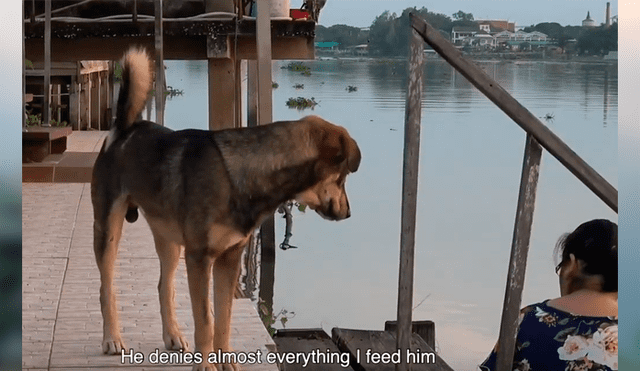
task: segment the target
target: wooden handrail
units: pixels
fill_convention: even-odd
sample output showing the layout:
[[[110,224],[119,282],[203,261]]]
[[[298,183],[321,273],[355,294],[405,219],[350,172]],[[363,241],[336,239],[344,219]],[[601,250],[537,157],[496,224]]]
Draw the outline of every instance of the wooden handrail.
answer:
[[[407,334],[410,334],[413,270],[417,178],[421,105],[420,101],[422,77],[421,50],[420,57],[416,56],[416,48],[422,49],[422,40],[416,40],[418,35],[487,97],[526,131],[527,137],[513,237],[500,331],[497,370],[504,371],[511,369],[518,327],[517,321],[521,302],[531,231],[542,148],[546,149],[612,209],[618,211],[618,191],[537,118],[483,71],[465,58],[428,23],[411,13],[409,77],[405,123],[405,156],[403,182],[402,223],[400,263],[400,282],[398,296],[398,325],[397,348],[402,349],[408,347]],[[402,359],[396,370],[409,370],[406,360]]]

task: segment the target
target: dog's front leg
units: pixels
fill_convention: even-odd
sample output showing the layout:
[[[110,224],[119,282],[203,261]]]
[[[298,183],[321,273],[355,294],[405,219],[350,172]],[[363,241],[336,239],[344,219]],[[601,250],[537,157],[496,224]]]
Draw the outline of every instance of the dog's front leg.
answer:
[[[169,240],[162,235],[158,228],[152,227],[157,252],[160,259],[161,267],[161,273],[158,287],[161,310],[162,323],[163,327],[163,339],[166,349],[173,350],[188,350],[188,345],[186,339],[180,331],[176,316],[175,305],[175,275],[179,260],[181,249],[180,245]]]
[[[233,351],[230,345],[231,321],[233,298],[237,283],[240,270],[241,257],[246,240],[230,248],[215,260],[213,268],[214,282],[214,306],[216,319],[214,333],[214,351],[220,350],[226,354]],[[218,371],[235,371],[240,370],[238,364],[227,363],[218,364]]]
[[[202,354],[203,362],[193,367],[193,371],[216,371],[215,367],[208,362],[208,356],[213,350],[213,319],[209,297],[211,273],[211,257],[200,251],[193,251],[187,246],[185,252],[185,259],[187,270],[188,281],[195,327],[195,351]]]

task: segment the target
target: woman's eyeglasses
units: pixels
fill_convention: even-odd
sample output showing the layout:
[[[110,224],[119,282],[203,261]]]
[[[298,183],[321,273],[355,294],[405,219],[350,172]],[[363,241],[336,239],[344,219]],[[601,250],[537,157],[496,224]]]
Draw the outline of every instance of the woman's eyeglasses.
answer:
[[[555,272],[558,276],[560,270],[562,266],[562,262],[558,264],[555,268]]]

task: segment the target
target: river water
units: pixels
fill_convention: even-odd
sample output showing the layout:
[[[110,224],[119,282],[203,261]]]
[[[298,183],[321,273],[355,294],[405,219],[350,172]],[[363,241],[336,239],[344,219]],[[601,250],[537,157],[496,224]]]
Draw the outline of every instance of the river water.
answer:
[[[303,63],[311,68],[308,76],[282,68],[289,62],[273,62],[273,79],[280,86],[273,90],[273,120],[291,120],[312,113],[347,128],[359,145],[363,156],[360,169],[348,178],[347,185],[352,212],[351,218],[338,223],[325,221],[312,212],[295,212],[292,244],[299,248],[276,252],[273,310],[287,310],[286,328],[323,327],[328,333],[334,327],[378,330],[396,317],[399,255],[404,111],[407,76],[406,61],[369,59],[329,59]],[[427,59],[425,68],[420,157],[413,319],[435,321],[437,350],[452,367],[459,370],[475,370],[492,348],[498,336],[525,139],[524,131],[441,59]],[[541,61],[477,61],[478,65],[546,124],[617,189],[618,133],[618,73],[616,65]],[[523,305],[560,295],[552,254],[557,237],[589,219],[607,218],[617,222],[617,215],[568,172],[546,151],[543,155],[523,301]],[[167,61],[167,84],[185,93],[166,101],[165,124],[174,129],[207,128],[207,70],[205,61]],[[320,104],[313,110],[298,111],[285,106],[289,97],[313,98]],[[278,244],[284,236],[284,220],[277,217],[276,234]],[[348,86],[358,87],[349,93]]]

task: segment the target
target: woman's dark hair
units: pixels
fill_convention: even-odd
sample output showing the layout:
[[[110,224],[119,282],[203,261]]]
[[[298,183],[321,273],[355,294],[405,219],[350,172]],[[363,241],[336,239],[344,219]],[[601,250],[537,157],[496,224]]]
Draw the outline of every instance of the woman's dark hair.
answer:
[[[589,275],[601,275],[603,279],[602,291],[607,292],[618,292],[618,228],[616,224],[608,220],[600,219],[596,219],[582,224],[574,231],[561,237],[556,246],[555,251],[556,258],[560,258],[560,265],[570,260],[570,254],[573,254],[577,260],[581,260],[584,264],[583,269],[583,273]]]

